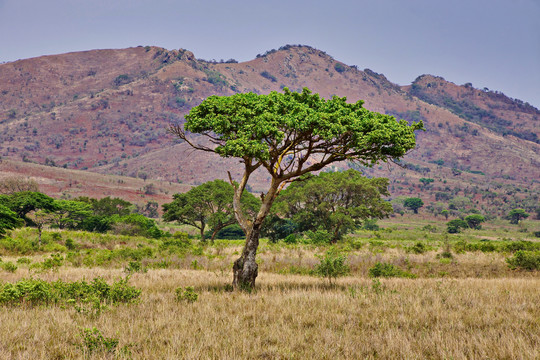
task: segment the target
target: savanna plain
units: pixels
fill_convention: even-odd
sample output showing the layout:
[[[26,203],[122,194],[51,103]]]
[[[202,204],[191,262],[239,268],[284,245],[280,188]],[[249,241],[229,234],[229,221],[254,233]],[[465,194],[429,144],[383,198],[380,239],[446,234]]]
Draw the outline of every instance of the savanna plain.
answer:
[[[502,219],[486,222],[481,230],[466,230],[458,234],[446,234],[443,221],[407,215],[381,221],[378,230],[359,230],[335,245],[301,242],[293,243],[262,241],[258,252],[259,272],[256,288],[249,291],[231,291],[232,265],[242,248],[243,240],[219,240],[205,243],[184,234],[196,231],[183,226],[160,224],[161,229],[177,235],[162,239],[50,229],[43,231],[42,246],[36,249],[37,230],[30,228],[15,229],[0,245],[0,359],[369,359],[384,358],[421,359],[540,359],[540,279],[538,270],[527,270],[514,258],[519,250],[539,249],[539,241],[524,228],[534,228],[538,221],[530,220],[512,226]],[[320,272],[320,263],[339,253],[347,270],[330,277]]]

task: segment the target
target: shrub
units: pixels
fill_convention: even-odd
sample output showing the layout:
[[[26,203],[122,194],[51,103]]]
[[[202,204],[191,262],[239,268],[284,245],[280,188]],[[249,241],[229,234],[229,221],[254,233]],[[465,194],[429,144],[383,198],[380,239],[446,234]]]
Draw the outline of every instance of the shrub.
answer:
[[[392,277],[413,278],[417,276],[409,272],[403,270],[394,265],[389,263],[385,263],[377,262],[373,267],[369,269],[369,277]]]
[[[1,268],[5,271],[13,273],[17,270],[18,267],[14,264],[11,262],[2,262],[0,265]]]
[[[64,258],[62,255],[58,254],[51,254],[51,256],[43,261],[40,265],[40,267],[44,270],[52,270],[57,271],[59,267],[63,265]]]
[[[414,246],[408,248],[407,251],[410,252],[417,254],[422,254],[427,251],[427,248],[425,244],[421,242],[418,242],[414,244]]]
[[[71,305],[75,306],[92,298],[96,298],[99,303],[109,304],[128,303],[132,302],[140,297],[141,290],[135,288],[127,284],[128,278],[118,280],[111,285],[107,284],[104,279],[98,277],[89,283],[83,280],[74,282],[65,282],[61,280],[50,282],[38,279],[24,279],[14,283],[0,283],[0,305],[9,305],[14,306],[22,304],[29,305],[44,305],[52,303],[56,304]]]
[[[540,251],[534,251],[518,250],[513,257],[507,258],[506,261],[511,269],[518,269],[518,268],[526,270],[540,270]]]
[[[368,219],[364,221],[363,229],[372,231],[376,231],[380,230],[380,228],[377,224],[377,219]]]
[[[277,82],[277,78],[268,72],[266,71],[264,71],[260,73],[261,76],[267,79],[272,81],[273,82]]]
[[[340,63],[336,63],[334,67],[334,68],[338,73],[342,73],[342,72],[346,71],[346,67],[342,64]]]
[[[111,353],[115,352],[119,342],[119,340],[115,338],[108,338],[103,336],[100,330],[94,327],[90,329],[88,328],[81,330],[80,336],[82,337],[83,343],[83,351],[89,354],[96,353],[101,353],[106,352]]]
[[[315,268],[314,273],[318,276],[325,278],[327,278],[330,284],[332,283],[332,279],[349,274],[350,270],[349,266],[345,264],[346,260],[346,256],[338,252],[334,249],[330,249],[332,250],[327,251],[324,256],[316,255],[320,262]]]
[[[447,223],[447,232],[450,233],[457,233],[461,232],[461,229],[464,229],[468,228],[468,223],[463,220],[459,219],[455,219],[450,221]]]
[[[305,232],[308,242],[317,245],[323,245],[328,244],[330,243],[332,238],[328,231],[323,229],[319,229],[315,231],[313,231],[309,230]]]
[[[286,237],[285,236],[284,242],[287,244],[296,244],[298,242],[295,234],[291,234]]]
[[[186,287],[185,289],[181,287],[180,287],[175,290],[176,296],[176,300],[180,302],[181,301],[192,303],[198,300],[198,294],[195,292],[193,287]]]
[[[219,231],[216,235],[215,239],[240,239],[245,238],[245,234],[241,227],[237,224],[233,224],[225,227]]]

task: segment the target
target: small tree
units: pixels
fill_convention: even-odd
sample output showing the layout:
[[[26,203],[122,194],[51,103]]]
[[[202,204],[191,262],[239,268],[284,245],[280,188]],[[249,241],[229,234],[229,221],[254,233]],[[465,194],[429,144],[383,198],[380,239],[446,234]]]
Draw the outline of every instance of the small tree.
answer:
[[[290,218],[299,225],[299,231],[316,230],[321,228],[331,234],[331,240],[334,244],[345,234],[358,227],[362,221],[371,218],[379,219],[386,217],[392,213],[392,205],[381,197],[388,196],[388,178],[376,178],[370,179],[362,176],[360,172],[352,169],[344,172],[324,173],[292,184],[278,196],[274,207],[277,211]]]
[[[430,178],[420,178],[419,181],[423,184],[423,188],[427,188],[429,184],[433,183],[434,181],[434,179]]]
[[[229,225],[236,223],[233,206],[234,187],[220,179],[208,182],[193,188],[187,192],[173,195],[174,201],[171,203],[163,205],[164,212],[163,217],[165,221],[178,221],[178,223],[190,225],[196,227],[200,232],[202,241],[205,240],[205,231],[207,224],[212,230],[211,241],[213,241],[217,233],[222,229]],[[245,191],[241,198],[242,207],[242,211],[246,213],[253,213],[258,210],[259,202],[252,194]]]
[[[470,228],[473,229],[481,229],[481,223],[485,221],[485,217],[479,214],[473,214],[465,217],[465,220]]]
[[[461,232],[462,229],[464,229],[468,228],[468,225],[466,221],[459,219],[455,219],[450,221],[447,223],[447,232],[450,233],[457,233]]]
[[[408,198],[404,200],[404,206],[412,210],[416,214],[418,214],[418,209],[422,207],[424,205],[423,201],[420,198],[414,197],[410,198]]]
[[[178,125],[171,126],[170,131],[195,149],[218,154],[223,157],[237,157],[245,168],[239,184],[234,184],[235,190],[233,203],[236,219],[246,234],[246,242],[240,257],[233,264],[233,287],[250,288],[254,286],[258,271],[256,257],[262,225],[277,195],[285,185],[305,174],[320,170],[329,164],[340,161],[357,161],[360,165],[371,166],[380,161],[397,160],[415,147],[414,131],[423,128],[422,122],[410,125],[404,120],[397,122],[394,117],[373,112],[363,108],[363,101],[348,104],[345,98],[334,97],[327,101],[305,88],[300,94],[285,88],[284,93],[272,92],[268,95],[259,95],[252,93],[237,94],[227,97],[211,96],[190,111],[186,118],[185,129]],[[257,214],[250,218],[242,212],[241,197],[251,175],[261,167],[271,176],[268,192],[261,194],[262,204]],[[184,130],[204,135],[193,139]],[[230,173],[228,178],[233,183]]]
[[[346,263],[346,256],[340,253],[335,249],[331,249],[326,252],[324,256],[316,255],[319,259],[320,263],[315,267],[314,273],[319,276],[328,279],[330,285],[332,285],[332,279],[349,274],[350,270],[349,266]]]
[[[509,212],[506,219],[510,220],[511,225],[512,224],[519,224],[519,222],[523,219],[525,219],[531,215],[527,213],[526,213],[524,209],[517,208],[519,209],[514,209]]]
[[[50,212],[43,210],[36,210],[38,211],[33,211],[27,214],[27,217],[33,222],[38,230],[38,234],[39,246],[41,246],[42,242],[42,231],[44,226],[54,221],[54,214]]]

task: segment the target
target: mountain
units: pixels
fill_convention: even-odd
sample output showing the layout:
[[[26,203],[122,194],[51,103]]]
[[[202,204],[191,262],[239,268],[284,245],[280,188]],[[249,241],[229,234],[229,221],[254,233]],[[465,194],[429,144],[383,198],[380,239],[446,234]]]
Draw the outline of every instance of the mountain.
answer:
[[[287,87],[294,91],[306,87],[326,98],[334,95],[347,97],[349,101],[365,100],[366,109],[389,114],[411,121],[423,120],[427,131],[418,133],[418,148],[403,159],[406,168],[384,165],[371,169],[362,169],[368,176],[388,176],[392,181],[392,191],[395,196],[421,193],[428,199],[435,200],[435,192],[458,190],[454,196],[472,188],[488,193],[505,188],[512,193],[505,206],[514,205],[538,195],[538,182],[540,178],[539,109],[494,91],[474,89],[471,84],[459,86],[435,76],[422,75],[410,86],[398,86],[374,71],[347,65],[312,47],[287,45],[277,50],[271,50],[248,62],[211,62],[196,58],[192,52],[183,49],[171,50],[150,46],[116,50],[96,50],[26,59],[0,65],[0,155],[9,159],[106,174],[151,178],[157,180],[197,184],[216,178],[225,178],[227,170],[232,169],[233,177],[239,176],[241,169],[235,159],[222,159],[211,154],[195,152],[169,135],[166,130],[169,123],[181,123],[188,110],[210,95],[228,95],[249,91],[262,94]],[[250,185],[254,191],[262,190],[269,177],[260,171]],[[430,187],[425,187],[419,181],[424,176],[438,180]],[[490,203],[484,196],[478,195],[479,204]],[[352,164],[338,164],[342,169]]]

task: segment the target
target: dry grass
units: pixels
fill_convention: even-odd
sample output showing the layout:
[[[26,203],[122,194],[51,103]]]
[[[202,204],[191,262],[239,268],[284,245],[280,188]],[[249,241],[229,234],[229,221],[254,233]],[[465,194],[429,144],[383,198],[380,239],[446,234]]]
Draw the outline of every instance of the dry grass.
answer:
[[[223,286],[230,281],[230,275],[201,271],[177,270],[151,270],[145,274],[135,274],[129,282],[144,290],[140,304],[114,306],[94,319],[71,310],[56,307],[16,308],[0,307],[0,359],[61,359],[84,358],[80,328],[99,328],[104,336],[118,338],[120,351],[115,354],[94,353],[90,358],[174,359],[252,359],[409,358],[460,359],[479,358],[534,359],[540,357],[540,278],[490,279],[384,279],[379,285],[366,278],[351,277],[338,280],[337,285],[331,288],[319,279],[309,277],[263,273],[258,277],[258,290],[251,294],[225,291]],[[102,276],[110,280],[122,275],[121,270],[63,268],[57,273],[39,274],[41,278],[72,280]],[[176,302],[173,291],[180,286],[194,286],[200,300],[192,304]],[[28,276],[27,270],[21,269],[14,274],[1,273],[3,281],[13,281]]]

